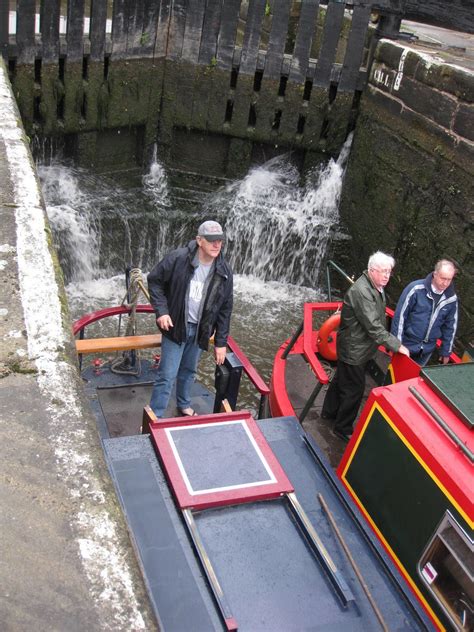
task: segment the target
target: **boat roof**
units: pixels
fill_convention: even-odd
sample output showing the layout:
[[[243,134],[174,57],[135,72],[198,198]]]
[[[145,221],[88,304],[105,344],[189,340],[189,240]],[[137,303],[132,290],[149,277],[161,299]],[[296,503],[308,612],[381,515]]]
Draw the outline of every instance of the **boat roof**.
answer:
[[[257,426],[291,482],[300,503],[355,597],[346,608],[336,594],[326,574],[311,551],[289,508],[286,496],[263,501],[215,507],[195,512],[196,527],[210,557],[230,610],[240,630],[282,630],[321,629],[379,630],[380,625],[336,538],[318,499],[318,493],[323,496],[360,568],[377,604],[389,626],[399,627],[401,621],[412,630],[423,629],[426,622],[420,610],[412,610],[401,591],[399,582],[380,561],[383,552],[368,545],[366,531],[356,525],[339,483],[316,446],[293,417],[256,421]],[[218,630],[225,629],[189,540],[183,520],[183,513],[173,497],[166,476],[148,435],[104,439],[106,458],[127,517],[159,622],[165,630]]]
[[[421,375],[425,382],[443,401],[466,425],[470,429],[474,428],[474,399],[472,390],[474,382],[474,363],[470,362],[466,363],[431,366],[422,369]]]

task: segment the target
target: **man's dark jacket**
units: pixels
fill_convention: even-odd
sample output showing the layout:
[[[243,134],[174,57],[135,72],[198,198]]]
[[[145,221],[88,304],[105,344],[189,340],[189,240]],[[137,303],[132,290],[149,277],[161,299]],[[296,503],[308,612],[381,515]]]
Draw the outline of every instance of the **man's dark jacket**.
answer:
[[[182,343],[186,341],[187,309],[188,289],[195,270],[194,263],[198,248],[196,240],[192,240],[186,247],[179,248],[170,252],[152,269],[147,278],[150,295],[150,301],[154,309],[157,318],[167,314],[171,317],[174,326],[168,331],[161,330],[163,335],[177,343]],[[230,326],[230,321],[233,304],[233,276],[231,268],[220,253],[211,272],[213,275],[208,285],[202,308],[197,337],[197,345],[204,350],[208,349],[210,337],[214,334],[214,343],[216,347],[226,347]]]
[[[378,346],[383,345],[392,351],[397,352],[401,344],[398,339],[387,331],[385,309],[385,296],[375,288],[366,270],[345,293],[341,316],[341,322],[337,336],[337,352],[339,360],[349,365],[362,365],[375,356]]]

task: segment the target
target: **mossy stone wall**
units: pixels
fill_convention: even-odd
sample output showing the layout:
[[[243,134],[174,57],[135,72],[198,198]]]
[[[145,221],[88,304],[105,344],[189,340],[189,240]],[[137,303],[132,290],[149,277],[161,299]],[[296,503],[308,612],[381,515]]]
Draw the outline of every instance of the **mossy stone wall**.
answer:
[[[474,241],[474,74],[393,42],[381,41],[378,47],[368,87],[363,96],[341,200],[341,218],[352,238],[349,248],[354,269],[362,270],[371,252],[380,249],[393,254],[398,263],[387,292],[393,305],[407,282],[426,276],[437,260],[445,257],[454,260],[459,269],[456,285],[461,305],[459,332],[462,343],[466,344],[473,338],[474,312],[474,274],[473,263]]]

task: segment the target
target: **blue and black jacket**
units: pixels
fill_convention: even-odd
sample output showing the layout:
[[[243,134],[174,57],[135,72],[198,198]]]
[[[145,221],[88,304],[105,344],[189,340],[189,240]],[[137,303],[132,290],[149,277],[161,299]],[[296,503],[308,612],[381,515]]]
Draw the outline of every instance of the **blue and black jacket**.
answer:
[[[458,320],[458,301],[453,283],[451,283],[438,300],[432,291],[432,272],[424,279],[413,281],[403,291],[398,302],[392,323],[391,331],[409,350],[412,355],[420,353],[430,353],[435,349],[437,338],[441,339],[442,343],[439,353],[441,357],[449,356],[452,351]]]

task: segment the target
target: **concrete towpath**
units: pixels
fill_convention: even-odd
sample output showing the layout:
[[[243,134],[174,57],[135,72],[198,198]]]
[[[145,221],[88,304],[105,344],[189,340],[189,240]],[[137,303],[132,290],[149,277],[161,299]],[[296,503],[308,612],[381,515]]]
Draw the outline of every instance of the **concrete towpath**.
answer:
[[[147,596],[121,511],[104,461],[95,423],[84,399],[77,369],[61,274],[53,250],[42,197],[34,166],[4,65],[0,57],[0,563],[0,629],[4,631],[35,630],[149,630],[157,627],[150,609]]]

